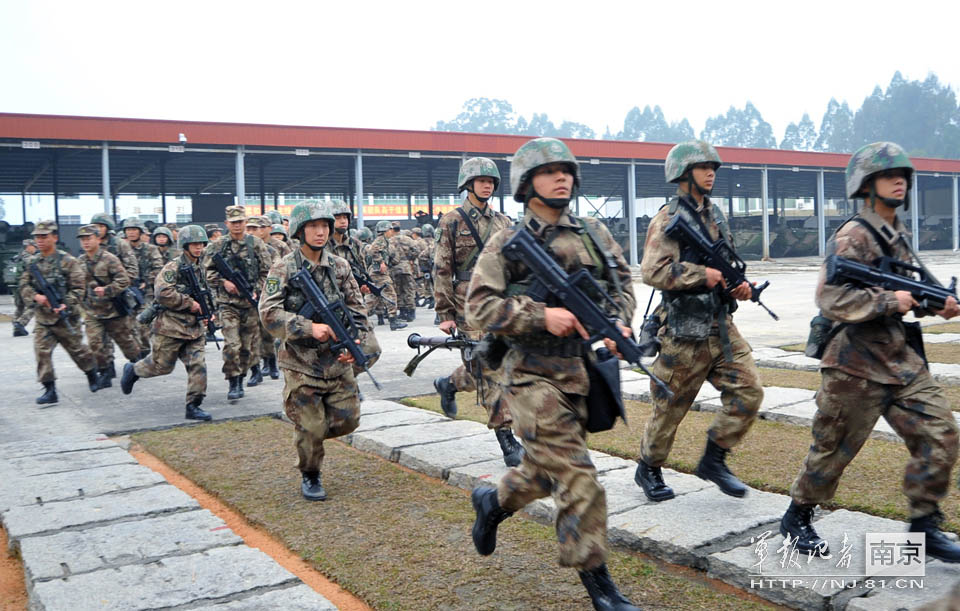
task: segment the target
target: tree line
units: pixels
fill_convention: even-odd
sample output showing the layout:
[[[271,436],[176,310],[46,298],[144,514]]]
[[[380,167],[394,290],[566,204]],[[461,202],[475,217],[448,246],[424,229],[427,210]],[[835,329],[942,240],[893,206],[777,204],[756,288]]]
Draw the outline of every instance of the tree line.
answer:
[[[787,126],[779,145],[770,125],[749,100],[742,109],[731,106],[726,113],[708,118],[699,137],[718,146],[726,146],[848,153],[868,142],[888,140],[900,143],[911,155],[944,158],[960,158],[960,109],[954,90],[931,73],[922,81],[905,79],[898,70],[885,91],[878,85],[855,112],[846,101],[841,103],[831,97],[818,128],[808,113]],[[433,130],[594,139],[598,135],[588,125],[572,121],[552,122],[546,113],[534,113],[529,120],[517,114],[507,100],[474,98],[465,102],[463,110],[450,121],[438,121]],[[669,122],[660,107],[647,105],[641,110],[637,105],[627,112],[621,130],[614,132],[607,128],[601,139],[659,142],[677,142],[694,138],[695,132],[688,120]]]

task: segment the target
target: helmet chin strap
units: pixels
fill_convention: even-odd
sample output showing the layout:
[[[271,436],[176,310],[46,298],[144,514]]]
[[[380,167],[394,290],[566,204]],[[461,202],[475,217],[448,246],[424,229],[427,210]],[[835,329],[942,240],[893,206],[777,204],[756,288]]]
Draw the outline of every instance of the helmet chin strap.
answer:
[[[323,250],[325,246],[315,246],[311,244],[307,243],[308,248],[315,252],[319,252]]]
[[[479,196],[474,190],[472,184],[472,180],[470,184],[466,189],[468,192],[474,196],[475,199],[481,203],[487,203],[492,196],[492,195],[484,197]]]
[[[336,227],[335,230],[336,233],[342,235],[346,233],[348,229],[344,228]]]
[[[906,196],[902,199],[879,197],[876,192],[875,183],[871,180],[869,196],[873,202],[880,201],[890,208],[897,208],[902,205],[904,206],[904,211],[909,210],[909,205],[910,201],[909,196],[909,190],[908,188]]]
[[[688,189],[691,194],[693,194],[694,190],[702,196],[708,196],[712,193],[712,189],[705,189],[699,185],[693,177],[692,170],[688,174]]]
[[[565,198],[547,198],[537,193],[531,182],[530,188],[531,197],[535,197],[552,209],[562,209],[568,206],[573,197]]]

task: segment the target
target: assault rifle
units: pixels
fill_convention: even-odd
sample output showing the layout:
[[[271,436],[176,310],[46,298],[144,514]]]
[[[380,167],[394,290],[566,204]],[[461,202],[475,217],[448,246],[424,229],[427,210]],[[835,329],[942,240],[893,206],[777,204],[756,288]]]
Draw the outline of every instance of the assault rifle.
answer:
[[[309,270],[305,267],[288,279],[291,285],[303,292],[307,300],[297,314],[316,322],[326,324],[331,328],[336,338],[336,343],[331,343],[330,350],[336,352],[345,348],[354,359],[354,365],[364,370],[379,391],[381,386],[368,370],[368,363],[371,357],[365,354],[355,341],[359,336],[359,332],[354,321],[353,316],[341,299],[331,304],[316,283]]]
[[[639,367],[669,399],[674,395],[669,387],[642,363],[643,349],[632,337],[624,337],[619,327],[578,285],[586,284],[590,294],[598,294],[614,307],[619,306],[606,294],[587,269],[582,269],[573,274],[567,274],[526,229],[519,229],[504,245],[502,251],[507,259],[524,263],[535,280],[526,294],[536,301],[543,302],[552,294],[566,309],[573,313],[590,335],[585,342],[588,346],[602,339],[609,339],[615,342],[618,351],[625,360]]]
[[[769,313],[774,320],[779,320],[779,317],[760,301],[760,295],[769,285],[769,280],[758,286],[749,282],[745,276],[746,264],[722,238],[714,242],[710,242],[708,238],[692,228],[685,218],[679,214],[675,214],[667,225],[664,232],[667,236],[684,244],[693,250],[698,256],[702,264],[720,271],[728,288],[723,292],[725,299],[732,300],[730,293],[746,281],[750,287],[751,293],[750,300],[756,303]]]
[[[957,278],[953,277],[949,286],[945,287],[924,268],[911,265],[891,257],[884,256],[879,258],[876,267],[868,265],[837,255],[831,255],[826,258],[826,283],[833,285],[852,282],[867,286],[879,286],[885,289],[894,291],[903,290],[910,292],[922,309],[939,310],[943,309],[949,296],[957,299]],[[917,273],[918,279],[912,275]]]
[[[63,298],[54,286],[49,283],[43,275],[36,263],[31,263],[29,267],[29,271],[40,291],[47,299],[51,310],[55,310],[63,304]],[[72,334],[74,330],[69,321],[69,310],[65,308],[58,313],[60,319]]]
[[[240,296],[244,299],[248,300],[254,307],[258,307],[258,301],[253,298],[254,291],[245,274],[241,273],[230,266],[223,257],[221,253],[215,253],[212,258],[218,271],[223,279],[229,281],[235,285]]]
[[[384,287],[376,285],[372,280],[369,275],[364,272],[360,272],[353,268],[353,274],[359,286],[362,287],[366,286],[369,289],[371,293],[389,303],[392,305],[396,305],[396,303],[385,296],[382,293]]]
[[[215,307],[210,290],[201,282],[193,266],[184,264],[180,266],[179,270],[181,275],[186,279],[187,287],[190,297],[200,305],[201,313],[197,316],[198,320],[205,323],[208,335],[213,336],[217,349],[221,348],[215,334],[217,327],[213,320],[213,314]]]

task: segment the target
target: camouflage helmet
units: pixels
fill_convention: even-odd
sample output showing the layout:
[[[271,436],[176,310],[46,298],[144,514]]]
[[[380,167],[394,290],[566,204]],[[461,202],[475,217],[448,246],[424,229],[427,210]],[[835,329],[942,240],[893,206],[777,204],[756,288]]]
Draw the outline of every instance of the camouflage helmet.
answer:
[[[101,224],[106,226],[109,231],[116,231],[116,224],[114,219],[112,216],[105,213],[97,213],[92,216],[90,222],[92,224]]]
[[[185,250],[187,245],[191,243],[207,243],[209,240],[207,236],[207,232],[203,228],[198,225],[188,225],[178,230],[178,245],[181,250]]]
[[[464,162],[459,171],[457,192],[465,190],[469,182],[478,177],[488,177],[493,178],[495,190],[499,187],[501,177],[497,166],[491,159],[483,157],[476,157],[468,159]]]
[[[373,238],[373,232],[366,225],[360,229],[358,233],[358,237],[361,241],[366,242],[370,242]]]
[[[519,193],[521,187],[533,177],[533,170],[544,165],[561,162],[570,165],[574,176],[574,187],[580,186],[580,172],[579,165],[575,157],[564,143],[558,139],[542,137],[531,140],[522,145],[516,152],[511,160],[510,173],[511,190],[515,200],[522,203],[526,198],[526,193]]]
[[[278,223],[274,223],[271,227],[271,235],[277,234],[281,234],[285,237],[287,236],[287,232],[286,228],[284,228],[282,224]]]
[[[331,230],[335,221],[329,205],[318,201],[306,201],[298,204],[292,209],[290,223],[289,234],[296,237],[300,229],[308,222],[314,220],[328,220]]]
[[[359,230],[355,228],[351,228],[349,231],[349,237],[356,240],[359,233]]]
[[[339,199],[335,199],[330,203],[332,214],[335,216],[343,214],[348,214],[352,219],[352,214],[351,210],[350,205],[343,200]]]
[[[268,210],[265,215],[270,221],[271,225],[278,224],[282,223],[282,217],[279,211],[275,210]]]
[[[80,227],[77,232],[77,237],[92,236],[99,236],[99,229],[95,224],[91,223]]]
[[[434,237],[434,228],[431,224],[427,223],[422,226],[422,233],[424,237]]]
[[[847,199],[867,197],[863,189],[865,183],[872,175],[886,170],[899,169],[905,170],[909,190],[914,172],[914,168],[905,151],[897,144],[890,142],[877,142],[862,146],[852,156],[845,171]]]
[[[713,163],[715,171],[721,166],[722,162],[715,148],[710,144],[702,140],[691,140],[677,144],[668,152],[665,162],[665,176],[666,182],[671,183],[677,182],[686,173],[690,166],[699,163]]]
[[[58,232],[58,226],[54,220],[47,220],[43,221],[39,221],[32,230],[32,235],[45,235]]]
[[[411,234],[421,236],[422,238],[422,228],[418,226],[413,228],[410,231]]]
[[[392,229],[392,225],[390,221],[383,220],[376,223],[376,230],[377,234],[384,233]]]
[[[171,230],[165,226],[161,226],[156,228],[153,233],[151,237],[151,242],[156,244],[156,237],[159,235],[166,235],[168,239],[168,245],[173,245],[173,235]]]
[[[134,228],[138,229],[143,233],[146,229],[144,224],[138,216],[131,216],[124,220],[123,225],[123,229]]]

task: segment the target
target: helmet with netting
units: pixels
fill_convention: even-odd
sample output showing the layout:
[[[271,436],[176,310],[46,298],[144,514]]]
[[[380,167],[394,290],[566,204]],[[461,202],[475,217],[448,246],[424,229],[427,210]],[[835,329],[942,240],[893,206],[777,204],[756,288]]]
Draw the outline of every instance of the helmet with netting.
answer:
[[[185,250],[187,245],[191,243],[208,243],[207,233],[204,228],[198,225],[187,225],[179,230],[178,235],[178,245],[181,250]]]
[[[574,178],[574,187],[580,186],[580,174],[579,163],[566,145],[560,140],[553,138],[536,138],[525,143],[517,150],[512,159],[510,169],[510,181],[514,199],[522,204],[526,199],[528,190],[522,188],[532,179],[534,170],[542,166],[554,163],[565,163],[569,165]]]
[[[715,171],[721,166],[722,162],[715,148],[710,144],[702,140],[692,140],[678,143],[668,152],[665,162],[665,178],[668,183],[675,183],[682,178],[690,167],[699,163],[713,163]]]
[[[328,204],[322,202],[312,201],[298,203],[291,212],[289,234],[296,237],[301,228],[309,222],[315,220],[327,220],[332,230],[335,219]]]
[[[459,171],[457,192],[463,191],[472,180],[479,177],[491,177],[494,181],[494,189],[498,188],[501,180],[500,174],[497,166],[491,159],[483,157],[476,157],[468,159],[464,162]]]
[[[892,142],[877,142],[862,146],[852,155],[845,172],[847,199],[867,197],[864,188],[865,184],[872,175],[887,170],[901,169],[905,171],[908,185],[908,190],[912,182],[914,168],[908,156],[902,147]]]

